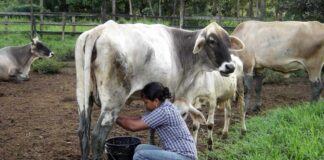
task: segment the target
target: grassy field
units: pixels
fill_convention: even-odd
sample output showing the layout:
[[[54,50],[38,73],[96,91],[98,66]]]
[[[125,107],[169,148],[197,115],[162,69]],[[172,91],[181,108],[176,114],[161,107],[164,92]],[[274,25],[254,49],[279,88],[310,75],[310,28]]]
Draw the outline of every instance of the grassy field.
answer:
[[[285,159],[294,160],[324,160],[324,102],[323,100],[316,104],[311,104],[307,103],[294,106],[286,106],[269,112],[261,116],[251,118],[247,122],[248,133],[242,138],[240,138],[239,125],[235,125],[230,131],[229,139],[223,141],[216,137],[214,145],[215,150],[204,153],[200,153],[199,156],[201,160],[209,159],[218,160],[234,160],[238,159],[243,160],[287,160]]]

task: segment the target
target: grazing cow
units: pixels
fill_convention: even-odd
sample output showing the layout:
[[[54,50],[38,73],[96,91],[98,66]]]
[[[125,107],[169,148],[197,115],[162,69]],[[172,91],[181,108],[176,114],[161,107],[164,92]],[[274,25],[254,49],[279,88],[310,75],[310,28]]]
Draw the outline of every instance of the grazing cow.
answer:
[[[197,109],[201,108],[202,104],[205,104],[205,106],[209,106],[208,113],[207,125],[208,133],[208,149],[211,150],[212,149],[213,137],[214,115],[216,106],[220,106],[224,107],[224,115],[225,119],[224,127],[222,132],[223,138],[227,138],[231,115],[231,102],[237,95],[239,110],[240,108],[241,126],[241,133],[245,135],[246,129],[245,121],[244,98],[244,92],[243,85],[238,85],[237,83],[243,83],[243,65],[241,60],[237,57],[232,55],[232,60],[236,64],[234,73],[230,74],[229,77],[222,77],[218,71],[208,72],[201,72],[202,75],[197,77],[196,79],[188,89],[188,93],[180,99],[176,99],[174,103],[177,107],[183,117],[186,118],[189,113],[193,121],[193,133],[194,139],[197,145],[198,131],[201,123],[203,123],[206,121],[202,113]],[[242,86],[242,88],[237,88],[238,86]]]
[[[308,72],[309,79],[311,82],[311,87],[312,91],[311,95],[312,101],[316,101],[319,99],[323,86],[321,79],[321,71],[324,65],[324,24],[315,21],[311,22],[299,22],[295,21],[277,22],[269,22],[247,21],[238,25],[232,34],[238,37],[242,40],[246,47],[244,51],[239,53],[238,56],[243,60],[245,76],[244,75],[245,95],[245,104],[248,109],[249,107],[252,89],[253,74],[255,74],[256,82],[255,93],[256,91],[256,105],[253,109],[253,111],[260,110],[260,106],[262,105],[261,96],[262,83],[263,77],[261,73],[262,69],[267,68],[284,73],[292,72],[297,70],[304,69]]]
[[[19,82],[29,80],[29,73],[31,65],[33,61],[40,57],[46,57],[50,58],[54,55],[53,52],[48,49],[44,44],[37,39],[39,38],[34,38],[33,40],[32,38],[32,43],[24,46],[18,47],[13,47],[11,46],[0,49],[0,80],[7,81],[12,81]]]
[[[104,142],[114,123],[121,108],[132,94],[141,89],[150,82],[154,81],[158,81],[170,88],[171,93],[180,92],[185,92],[187,87],[194,81],[199,72],[217,70],[225,76],[233,72],[235,68],[228,51],[236,49],[230,46],[242,46],[241,41],[235,37],[229,36],[227,32],[216,23],[212,23],[203,29],[196,31],[190,31],[159,25],[131,24],[118,24],[113,21],[109,21],[104,24],[98,26],[80,35],[76,43],[75,54],[77,81],[77,98],[79,109],[80,122],[79,133],[82,159],[87,159],[89,154],[90,120],[93,100],[101,103],[101,112],[96,125],[92,132],[91,143],[93,154],[93,159],[101,159],[104,147]]]

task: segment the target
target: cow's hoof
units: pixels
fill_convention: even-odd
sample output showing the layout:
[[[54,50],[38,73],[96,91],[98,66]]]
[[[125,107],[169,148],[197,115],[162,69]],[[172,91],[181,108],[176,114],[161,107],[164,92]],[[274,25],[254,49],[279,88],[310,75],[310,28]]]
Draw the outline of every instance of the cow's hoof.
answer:
[[[242,137],[243,136],[247,134],[246,133],[247,131],[242,129],[241,132]]]
[[[257,113],[261,112],[261,107],[259,106],[255,106],[252,110],[252,112]]]
[[[213,143],[211,139],[208,139],[207,144],[208,151],[209,149],[211,151],[213,149],[212,145],[213,147]]]
[[[222,134],[221,138],[224,140],[228,138],[228,133],[226,132]]]

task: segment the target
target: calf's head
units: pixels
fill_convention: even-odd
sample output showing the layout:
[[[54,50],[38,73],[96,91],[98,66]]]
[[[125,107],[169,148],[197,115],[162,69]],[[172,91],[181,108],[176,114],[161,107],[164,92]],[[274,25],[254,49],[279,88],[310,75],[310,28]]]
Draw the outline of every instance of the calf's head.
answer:
[[[31,39],[32,42],[31,47],[31,53],[36,56],[39,57],[45,57],[49,58],[55,55],[54,54],[50,49],[49,49],[40,41],[39,41],[38,37]]]
[[[230,54],[231,51],[236,51],[244,49],[244,45],[242,41],[237,38],[238,37],[231,36],[220,26],[217,23],[213,22],[203,29],[199,34],[196,40],[195,45],[193,51],[194,54],[205,54],[208,56],[204,56],[206,64],[212,70],[219,70],[223,76],[227,76],[235,70],[235,66],[232,62]]]

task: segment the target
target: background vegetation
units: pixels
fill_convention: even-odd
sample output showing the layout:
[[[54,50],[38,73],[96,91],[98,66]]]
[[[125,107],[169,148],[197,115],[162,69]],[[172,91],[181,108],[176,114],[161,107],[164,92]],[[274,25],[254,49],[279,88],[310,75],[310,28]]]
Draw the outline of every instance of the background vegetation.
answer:
[[[214,138],[218,140],[215,144],[216,149],[210,152],[204,153],[200,153],[200,159],[205,160],[205,159],[226,160],[232,159],[249,160],[284,160],[288,159],[295,160],[317,160],[324,159],[324,139],[323,137],[324,125],[323,121],[324,117],[324,101],[321,101],[316,104],[307,103],[289,107],[285,106],[278,107],[278,109],[268,112],[263,116],[253,117],[248,120],[247,123],[248,132],[244,138],[240,138],[240,125],[238,124],[229,131],[229,139],[223,141],[218,138]]]
[[[115,14],[144,15],[153,16],[172,16],[176,18],[180,16],[180,8],[184,7],[184,16],[211,16],[244,17],[255,18],[266,21],[275,20],[299,20],[303,21],[314,20],[324,22],[324,0],[116,0],[33,0],[33,10],[36,12],[77,12]],[[293,159],[324,159],[323,154],[324,141],[323,137],[324,125],[323,121],[324,117],[324,103],[323,101],[318,104],[305,104],[292,107],[288,109],[279,109],[261,117],[250,118],[247,124],[249,131],[247,135],[242,139],[239,138],[239,126],[232,128],[230,132],[230,138],[225,141],[218,140],[215,144],[215,151],[204,153],[200,153],[200,159]],[[33,64],[32,69],[40,73],[58,73],[61,68],[64,67],[64,61],[71,61],[74,57],[74,46],[78,35],[70,36],[66,36],[63,41],[60,35],[43,35],[40,39],[55,53],[55,57],[49,60],[38,60]],[[29,12],[31,8],[30,5],[31,0],[0,0],[0,12]],[[26,45],[30,42],[29,34],[1,34],[0,43],[0,47]],[[162,23],[168,25],[176,25],[171,21],[161,21],[157,18],[148,20],[143,19],[115,18],[120,23],[133,23],[137,22],[148,23]],[[272,71],[266,70],[266,83],[276,83],[282,81],[283,75]],[[20,24],[18,25],[10,25],[9,30],[16,31],[30,31],[30,24]],[[202,26],[210,22],[201,20],[185,20],[184,26]],[[225,20],[220,23],[227,26],[235,26],[241,22],[232,20]],[[100,20],[88,18],[79,20],[79,21],[100,23]],[[45,26],[47,30],[55,31],[59,30],[59,26]],[[29,17],[18,17],[10,20],[17,21],[24,21],[29,19]],[[89,25],[76,28],[81,32],[90,29]],[[305,72],[298,72],[292,76],[306,76]],[[0,17],[0,22],[4,21],[4,17]],[[65,29],[70,32],[70,26]],[[53,19],[53,21],[60,21],[60,19]]]

